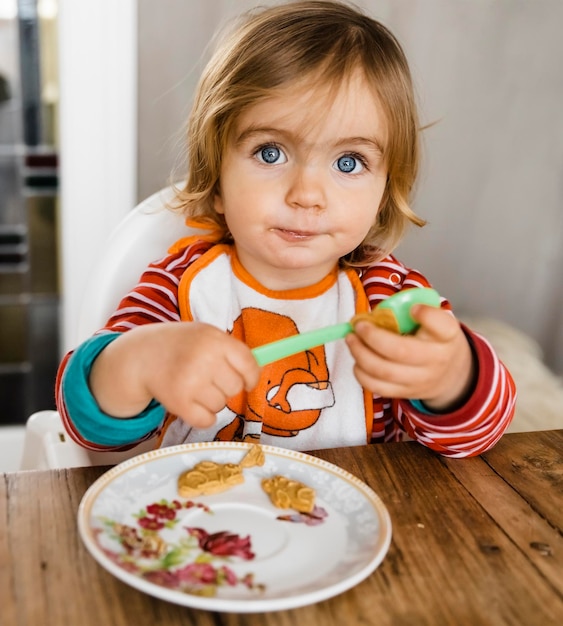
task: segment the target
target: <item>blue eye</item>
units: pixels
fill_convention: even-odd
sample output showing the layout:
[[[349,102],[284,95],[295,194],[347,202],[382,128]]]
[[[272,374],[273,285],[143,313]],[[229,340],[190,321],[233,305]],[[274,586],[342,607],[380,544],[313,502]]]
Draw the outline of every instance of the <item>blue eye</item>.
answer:
[[[350,155],[345,155],[336,160],[335,167],[341,172],[346,173],[357,173],[361,172],[364,168],[364,166],[360,159],[354,156]]]
[[[262,162],[268,164],[272,164],[285,163],[287,159],[286,159],[285,155],[281,149],[274,145],[267,145],[267,146],[260,147],[256,153],[257,158]]]

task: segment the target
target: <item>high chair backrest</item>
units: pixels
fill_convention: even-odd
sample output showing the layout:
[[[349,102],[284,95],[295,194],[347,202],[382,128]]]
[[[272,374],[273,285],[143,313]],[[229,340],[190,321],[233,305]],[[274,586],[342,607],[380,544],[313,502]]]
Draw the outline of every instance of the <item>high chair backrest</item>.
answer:
[[[75,334],[72,338],[72,344],[77,345],[83,341],[104,325],[121,300],[138,282],[140,276],[149,263],[165,256],[169,247],[178,239],[196,232],[193,228],[186,226],[183,216],[165,208],[174,195],[174,187],[170,186],[157,192],[132,209],[116,228],[110,237],[100,261],[88,278],[88,287],[83,301]]]
[[[174,188],[170,186],[154,194],[132,209],[112,233],[99,263],[88,278],[88,288],[81,307],[81,312],[76,331],[71,339],[73,346],[82,342],[104,325],[121,300],[138,282],[140,276],[149,263],[165,256],[170,246],[180,238],[198,232],[185,224],[184,217],[167,209],[166,205],[174,196]],[[33,414],[27,420],[21,469],[49,469],[78,466],[115,464],[152,448],[151,442],[146,442],[125,452],[105,453],[90,452],[73,442],[65,432],[60,416],[56,411],[44,410]]]

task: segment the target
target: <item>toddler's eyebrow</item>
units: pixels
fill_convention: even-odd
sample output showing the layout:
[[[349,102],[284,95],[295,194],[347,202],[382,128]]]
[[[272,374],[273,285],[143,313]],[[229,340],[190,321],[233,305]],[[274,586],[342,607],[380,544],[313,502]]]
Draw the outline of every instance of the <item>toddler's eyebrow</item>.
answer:
[[[339,138],[335,143],[334,147],[343,147],[352,145],[359,146],[363,146],[376,152],[383,154],[384,152],[381,141],[376,137],[369,137],[356,136],[352,137]],[[266,134],[287,135],[287,131],[278,128],[250,126],[242,131],[235,139],[235,143],[239,145],[256,135]]]
[[[244,130],[237,136],[235,138],[235,143],[238,145],[242,144],[254,135],[267,134],[285,134],[277,128],[265,127],[250,126]]]
[[[370,138],[358,136],[354,137],[341,138],[336,142],[335,147],[355,145],[358,146],[364,146],[379,153],[383,154],[384,152],[383,146],[379,139],[375,137]]]

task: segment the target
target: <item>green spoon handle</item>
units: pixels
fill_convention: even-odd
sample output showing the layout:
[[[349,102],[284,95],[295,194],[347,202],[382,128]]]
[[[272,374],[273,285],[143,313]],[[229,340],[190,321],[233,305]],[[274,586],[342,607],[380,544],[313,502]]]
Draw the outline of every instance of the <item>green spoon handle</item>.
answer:
[[[262,366],[292,355],[344,337],[354,330],[350,321],[338,324],[323,328],[313,330],[292,336],[254,348],[252,352],[259,365]]]
[[[292,336],[254,348],[252,352],[259,365],[262,366],[292,355],[344,337],[353,331],[353,326],[351,322],[346,322],[317,329]],[[440,297],[437,291],[431,288],[412,288],[398,292],[379,304],[377,308],[391,309],[397,322],[398,330],[401,334],[413,333],[418,328],[418,324],[410,315],[410,309],[415,304],[423,304],[436,307],[440,307]]]

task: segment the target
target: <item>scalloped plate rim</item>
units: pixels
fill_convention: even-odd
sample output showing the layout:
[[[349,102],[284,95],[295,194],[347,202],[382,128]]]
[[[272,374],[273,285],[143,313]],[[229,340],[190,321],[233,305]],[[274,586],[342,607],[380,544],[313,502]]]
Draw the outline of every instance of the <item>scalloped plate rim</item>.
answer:
[[[128,585],[153,597],[186,607],[219,612],[250,613],[285,610],[309,605],[335,596],[357,585],[370,575],[383,561],[391,544],[392,528],[389,513],[380,498],[366,483],[347,471],[329,462],[306,453],[269,445],[261,445],[266,456],[271,455],[311,465],[345,480],[367,499],[375,512],[379,526],[379,534],[371,557],[359,571],[335,583],[301,594],[294,594],[282,597],[236,599],[199,596],[169,589],[140,578],[114,563],[100,550],[91,537],[91,527],[88,515],[97,498],[115,479],[142,465],[173,456],[179,456],[202,450],[249,449],[253,444],[241,442],[201,442],[161,448],[140,454],[109,469],[97,479],[85,492],[79,505],[77,516],[79,534],[83,543],[92,557],[111,574]]]

